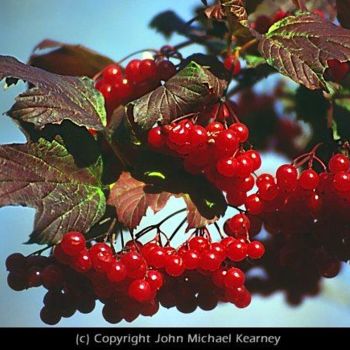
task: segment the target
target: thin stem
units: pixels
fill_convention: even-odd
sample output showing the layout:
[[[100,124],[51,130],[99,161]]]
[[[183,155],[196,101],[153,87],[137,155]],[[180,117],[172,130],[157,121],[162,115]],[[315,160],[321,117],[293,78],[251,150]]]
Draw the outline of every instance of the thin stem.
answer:
[[[216,229],[219,234],[220,238],[223,239],[224,237],[218,224],[216,223],[218,222],[214,222],[214,225]]]
[[[186,211],[188,209],[184,208],[182,209],[181,209],[169,215],[157,224],[156,227],[158,227],[158,228],[165,222],[176,215]]]
[[[121,243],[122,249],[124,249],[125,245],[123,231],[121,227],[120,228]]]
[[[255,38],[251,40],[244,44],[238,51],[240,55],[258,43],[258,40]]]
[[[187,218],[184,218],[181,222],[176,228],[168,239],[167,245],[170,244],[171,240],[174,238],[177,233],[186,222],[187,220]]]
[[[27,256],[40,255],[41,255],[41,253],[53,247],[55,245],[49,245],[45,247],[30,254]]]
[[[233,208],[242,213],[247,213],[247,211],[236,206],[229,204],[227,205],[232,208]]]
[[[157,53],[158,51],[154,49],[141,49],[143,50],[138,50],[131,53],[126,56],[117,62],[118,64],[122,64],[124,61],[133,56],[144,52],[150,52]]]

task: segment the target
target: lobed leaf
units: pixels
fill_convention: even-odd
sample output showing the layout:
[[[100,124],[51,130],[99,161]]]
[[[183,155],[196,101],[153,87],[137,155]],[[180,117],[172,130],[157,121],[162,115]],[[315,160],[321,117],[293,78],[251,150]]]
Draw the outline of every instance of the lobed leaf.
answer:
[[[92,78],[106,66],[115,62],[113,60],[83,46],[67,44],[53,40],[45,39],[38,44],[34,49],[28,63],[33,66],[37,67],[56,74],[72,76],[86,76]]]
[[[33,231],[30,238],[29,243],[52,244],[60,241],[64,233],[71,230],[85,232],[101,218],[105,211],[105,196],[101,188],[100,180],[102,169],[102,163],[99,159],[94,166],[87,168],[77,168],[73,158],[62,144],[56,141],[49,142],[41,138],[37,143],[17,144],[0,146],[0,206],[11,205],[29,206],[37,209]]]
[[[78,125],[97,130],[102,130],[106,123],[106,113],[104,107],[104,100],[102,96],[94,87],[93,81],[86,77],[81,78],[54,74],[38,68],[23,64],[13,57],[5,56],[0,56],[0,80],[7,78],[7,82],[13,83],[19,79],[26,81],[34,86],[17,97],[15,103],[7,114],[13,118],[21,121],[33,123],[37,128],[42,128],[47,124],[58,124],[67,119]]]
[[[350,58],[350,31],[335,25],[314,14],[304,12],[297,15],[287,17],[276,23],[271,27],[266,35],[262,37],[259,43],[259,51],[269,64],[275,68],[281,73],[288,76],[296,82],[304,85],[310,89],[328,89],[325,81],[323,75],[328,66],[328,60],[335,59],[341,62],[347,62]]]
[[[117,215],[118,221],[129,228],[136,228],[145,215],[148,208],[152,209],[154,213],[160,211],[166,204],[172,194],[167,192],[153,193],[147,192],[147,185],[143,182],[136,179],[128,172],[123,172],[112,188],[108,200],[108,204],[115,207]]]
[[[190,62],[187,66],[170,79],[162,86],[132,102],[128,106],[128,111],[131,106],[132,121],[143,130],[148,130],[157,122],[166,124],[180,116],[196,111],[204,105],[214,102],[221,97],[227,85],[227,81],[219,78],[205,68],[194,62]]]

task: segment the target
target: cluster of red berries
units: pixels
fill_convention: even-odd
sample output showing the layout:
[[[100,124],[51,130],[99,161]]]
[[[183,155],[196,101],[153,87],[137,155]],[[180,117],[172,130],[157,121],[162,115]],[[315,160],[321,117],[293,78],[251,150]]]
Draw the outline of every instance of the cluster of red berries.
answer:
[[[176,72],[176,68],[172,62],[166,59],[160,59],[156,60],[150,59],[133,59],[128,63],[124,70],[119,64],[111,64],[103,69],[95,85],[96,89],[100,91],[104,97],[107,114],[110,115],[112,111],[120,105],[125,104],[130,101],[142,96],[147,93],[153,90],[160,85],[161,81],[165,81],[172,77]]]
[[[226,128],[223,123],[216,121],[211,122],[205,127],[193,123],[191,120],[185,119],[184,120],[163,126],[158,126],[150,130],[148,134],[148,143],[150,147],[156,150],[170,153],[184,159],[184,166],[187,171],[193,174],[203,174],[219,189],[226,192],[228,203],[235,206],[240,206],[245,203],[247,196],[247,192],[254,188],[255,180],[252,173],[261,167],[261,158],[258,152],[254,150],[244,151],[243,144],[248,140],[249,130],[243,123],[236,122]]]
[[[80,232],[67,232],[61,242],[54,248],[52,256],[31,256],[27,258],[17,253],[8,257],[6,264],[9,271],[8,284],[13,290],[21,290],[31,287],[44,286],[48,291],[45,297],[41,317],[45,323],[56,324],[63,317],[71,317],[76,310],[87,313],[94,309],[96,299],[101,300],[105,305],[103,313],[107,320],[132,320],[139,315],[152,315],[157,312],[160,302],[170,307],[168,295],[175,280],[183,280],[188,282],[188,278],[208,280],[215,288],[215,305],[220,301],[230,302],[241,308],[248,306],[251,300],[250,292],[244,287],[245,277],[244,272],[234,265],[243,261],[247,258],[258,259],[264,254],[264,246],[258,241],[249,242],[245,239],[234,238],[232,235],[223,239],[219,242],[211,242],[210,234],[206,231],[207,236],[193,236],[177,249],[170,246],[161,246],[159,238],[155,238],[144,245],[137,240],[128,241],[122,251],[116,254],[107,243],[89,244]],[[125,305],[133,305],[131,315]],[[198,304],[204,303],[204,299],[199,299]],[[231,223],[232,228],[239,226]],[[113,303],[113,309],[109,309]]]
[[[333,269],[338,261],[346,261],[350,259],[350,228],[348,222],[348,215],[350,207],[350,161],[348,157],[342,154],[334,154],[329,161],[327,169],[323,163],[324,171],[318,173],[311,168],[313,158],[319,159],[313,154],[308,154],[300,161],[307,162],[310,166],[299,174],[297,167],[292,164],[286,164],[278,167],[275,178],[268,174],[263,174],[258,177],[256,183],[259,193],[252,195],[254,199],[254,207],[246,206],[248,212],[260,215],[268,231],[272,234],[282,233],[286,238],[303,234],[314,237],[314,244],[316,260],[320,262],[319,270],[320,274],[330,278],[329,269]],[[323,258],[319,258],[320,253]]]

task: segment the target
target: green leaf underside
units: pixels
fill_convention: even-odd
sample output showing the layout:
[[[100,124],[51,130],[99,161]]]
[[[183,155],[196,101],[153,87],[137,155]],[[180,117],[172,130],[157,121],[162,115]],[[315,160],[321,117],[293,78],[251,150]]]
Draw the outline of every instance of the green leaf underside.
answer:
[[[136,124],[144,130],[150,129],[157,121],[166,124],[178,117],[196,111],[202,106],[215,101],[222,95],[227,84],[225,80],[217,78],[208,70],[193,61],[169,80],[162,86],[129,104],[132,108],[133,119]]]
[[[53,40],[45,39],[38,44],[34,49],[29,61],[29,65],[37,67],[56,74],[75,76],[86,76],[92,78],[105,67],[115,62],[109,58],[80,45],[75,45],[67,44]]]
[[[11,205],[18,205],[29,206],[37,209],[33,231],[30,238],[29,243],[52,244],[60,241],[64,233],[73,230],[85,232],[101,218],[105,210],[105,197],[100,185],[100,178],[102,170],[102,163],[100,158],[94,166],[87,168],[79,168],[75,165],[74,160],[63,145],[56,141],[49,142],[41,138],[37,143],[17,144],[0,146],[0,206]]]
[[[259,51],[269,64],[275,68],[281,73],[289,77],[298,83],[305,85],[308,89],[327,89],[323,75],[328,65],[327,60],[334,59],[344,63],[350,59],[350,31],[326,21],[319,16],[314,14],[304,12],[294,16],[289,16],[274,24],[266,35],[262,37],[259,43]]]
[[[146,192],[147,187],[145,183],[137,180],[131,176],[131,174],[127,172],[123,172],[112,188],[108,200],[108,204],[115,207],[118,221],[129,228],[136,228],[139,224],[141,220],[145,215],[148,208],[151,208],[155,214],[164,207],[172,194],[167,192],[151,193]]]
[[[34,86],[17,97],[15,103],[7,114],[11,117],[18,120],[33,123],[37,128],[42,128],[47,124],[60,124],[63,120],[67,119],[78,125],[98,130],[102,130],[106,123],[106,114],[104,106],[104,100],[101,94],[94,88],[94,84],[92,80],[86,77],[81,78],[54,74],[38,68],[23,64],[13,57],[5,56],[0,56],[0,79],[9,78],[20,79],[30,83]]]
[[[200,228],[211,224],[217,221],[218,217],[216,216],[210,219],[207,218],[202,215],[201,214],[198,209],[196,205],[194,204],[189,195],[185,194],[184,196],[183,194],[183,200],[184,198],[187,208],[187,222],[188,224],[187,229],[198,228]],[[209,209],[211,209],[214,204],[210,202],[206,203]]]

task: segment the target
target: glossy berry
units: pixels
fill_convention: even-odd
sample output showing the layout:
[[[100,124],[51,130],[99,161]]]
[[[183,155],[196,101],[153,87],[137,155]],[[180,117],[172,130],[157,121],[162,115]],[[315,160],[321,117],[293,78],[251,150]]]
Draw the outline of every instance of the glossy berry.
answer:
[[[50,289],[56,289],[62,287],[64,279],[64,276],[62,270],[59,266],[55,264],[52,264],[45,267],[41,274],[42,283],[45,288]]]
[[[26,265],[26,260],[25,256],[20,253],[15,253],[10,255],[9,255],[6,260],[6,267],[8,271],[20,271],[24,269]]]
[[[139,302],[144,302],[149,301],[153,298],[153,294],[152,289],[149,283],[145,280],[141,279],[138,279],[133,281],[130,285],[128,289],[128,295],[132,298]]]
[[[107,274],[109,281],[116,283],[123,281],[126,277],[127,275],[127,271],[125,265],[120,261],[113,261],[111,264]]]
[[[262,213],[263,209],[263,204],[259,196],[255,194],[253,194],[246,197],[245,204],[246,209],[250,214],[254,215],[258,215]]]
[[[163,147],[165,143],[165,139],[163,133],[162,135],[162,131],[161,127],[156,127],[151,129],[150,129],[148,133],[148,137],[147,140],[150,147],[157,148],[161,148]]]
[[[241,261],[245,259],[247,255],[247,244],[239,241],[240,240],[236,240],[227,247],[226,250],[227,257],[231,260],[235,262]]]
[[[125,68],[125,74],[127,78],[135,84],[141,82],[143,79],[141,75],[140,74],[140,66],[141,60],[137,59],[134,59],[130,61],[129,62]]]
[[[105,67],[102,72],[102,77],[105,82],[112,83],[118,80],[122,79],[123,75],[122,69],[119,65],[115,64],[112,64]]]
[[[154,60],[150,59],[143,59],[139,64],[139,72],[141,81],[149,80],[153,79],[157,79],[157,66]]]
[[[82,251],[85,247],[85,239],[82,233],[73,231],[65,234],[60,244],[62,247],[62,249],[67,255],[72,256],[78,255],[80,251]]]
[[[183,254],[181,254],[185,268],[188,270],[192,270],[197,269],[200,263],[200,255],[196,250],[190,249],[186,250]]]
[[[163,274],[156,270],[149,270],[147,274],[147,280],[153,290],[157,290],[161,288],[163,284]]]
[[[246,152],[245,151],[244,155],[252,160],[253,167],[253,171],[254,171],[258,170],[261,166],[262,162],[260,155],[257,151],[253,150],[250,150]]]
[[[236,158],[230,157],[228,158],[223,158],[218,161],[216,165],[216,169],[219,174],[226,177],[233,177],[237,171],[238,162]]]
[[[299,182],[301,187],[306,190],[315,190],[319,182],[319,177],[317,173],[312,169],[306,169],[308,170],[304,170],[300,175]]]
[[[237,123],[239,122],[235,123],[230,126],[230,130],[233,130],[236,134],[239,140],[239,142],[243,143],[247,141],[249,136],[249,131],[246,125],[242,123]]]
[[[222,256],[212,249],[204,251],[201,255],[200,266],[203,270],[211,271],[215,271],[220,267],[222,260]]]
[[[244,284],[245,280],[245,275],[242,270],[239,269],[234,267],[231,267],[227,272],[224,278],[224,283],[225,287],[231,289],[240,287]]]
[[[224,130],[224,127],[222,123],[221,122],[213,121],[207,125],[206,130],[211,133],[218,133]]]
[[[237,148],[239,143],[239,140],[235,132],[231,130],[223,130],[217,137],[215,141],[215,146],[217,150],[219,155],[225,156],[226,155],[232,155]]]
[[[250,227],[250,222],[248,218],[245,214],[241,213],[234,216],[230,219],[228,221],[229,230],[232,234],[233,236],[238,237],[246,237],[248,234]]]
[[[281,166],[277,169],[276,176],[278,186],[282,189],[288,191],[295,189],[297,185],[298,175],[297,168],[296,170],[295,166],[288,164],[286,164]]]
[[[179,256],[174,254],[174,255],[167,256],[165,266],[165,271],[166,271],[168,275],[175,277],[179,276],[184,272],[185,268],[183,261],[183,259]]]
[[[161,80],[166,81],[176,74],[176,68],[174,64],[171,61],[167,60],[161,60],[157,62],[157,70],[158,78]]]
[[[189,248],[195,250],[200,253],[201,252],[209,248],[209,242],[207,238],[199,236],[198,236],[191,238],[188,243],[189,244]]]
[[[265,248],[263,244],[261,242],[257,241],[253,241],[248,244],[247,251],[248,256],[252,259],[259,259],[263,256],[265,252]]]
[[[350,173],[344,172],[339,172],[334,175],[333,184],[334,188],[338,191],[341,192],[345,192],[350,191]]]
[[[327,61],[330,80],[332,80],[336,82],[341,82],[346,76],[349,73],[350,69],[348,62],[341,62],[335,59],[332,59]]]
[[[82,250],[79,254],[74,257],[71,263],[72,267],[77,271],[82,273],[86,272],[90,270],[92,266],[92,262],[89,254],[87,250]]]
[[[338,172],[345,171],[349,170],[350,165],[350,161],[349,158],[342,154],[334,154],[329,161],[328,165],[329,169],[332,173],[336,173]]]
[[[234,55],[227,55],[224,61],[224,65],[227,70],[234,76],[238,75],[240,73],[241,67],[239,59]]]

